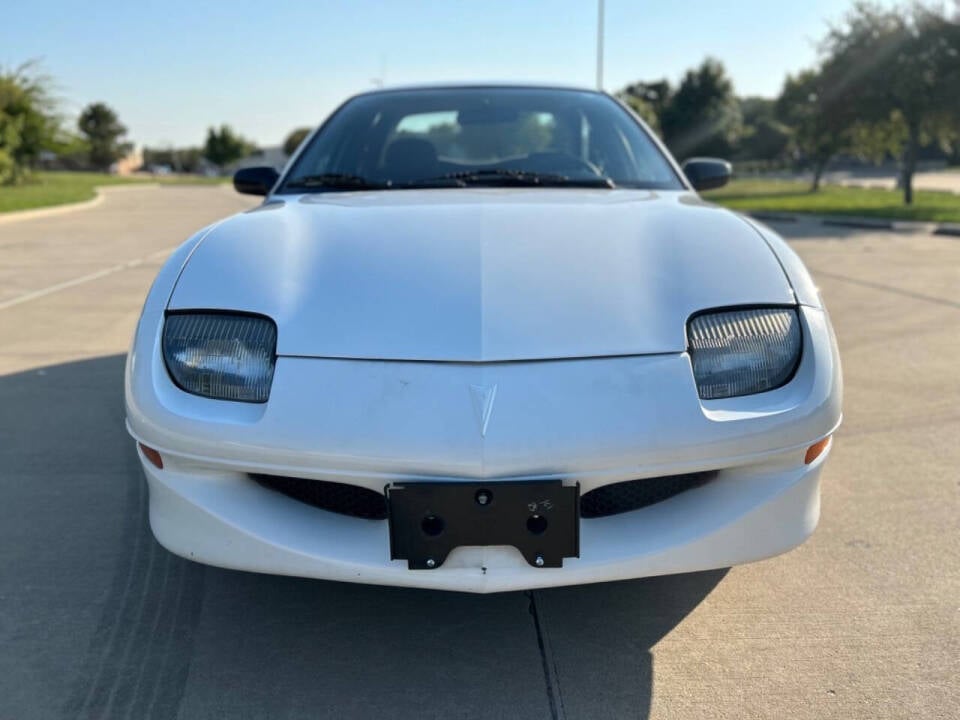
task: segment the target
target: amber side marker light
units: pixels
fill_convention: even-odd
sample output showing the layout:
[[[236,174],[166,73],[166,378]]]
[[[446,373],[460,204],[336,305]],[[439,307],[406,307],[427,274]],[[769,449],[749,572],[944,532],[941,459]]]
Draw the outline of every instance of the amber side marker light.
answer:
[[[144,455],[153,465],[159,469],[163,469],[163,461],[160,453],[156,450],[147,446],[142,443],[138,443],[139,446]],[[809,456],[809,450],[808,452],[808,458]]]
[[[807,449],[805,457],[805,464],[810,464],[816,460],[830,444],[831,437],[829,436],[812,445]]]

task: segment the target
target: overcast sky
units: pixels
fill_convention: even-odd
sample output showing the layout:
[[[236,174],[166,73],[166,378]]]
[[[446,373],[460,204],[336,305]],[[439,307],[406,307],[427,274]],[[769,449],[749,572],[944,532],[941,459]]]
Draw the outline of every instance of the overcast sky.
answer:
[[[277,145],[294,126],[316,124],[346,97],[383,79],[387,85],[450,80],[535,80],[594,86],[597,0],[317,0],[248,2],[244,0],[86,0],[12,0],[5,2],[0,25],[0,64],[7,68],[38,57],[44,70],[55,78],[65,111],[74,117],[87,102],[101,100],[115,107],[135,143],[151,145],[200,145],[210,124],[228,123],[263,146]],[[739,94],[775,96],[786,74],[812,64],[828,20],[839,21],[850,4],[847,0],[730,0],[726,2],[703,0],[606,0],[605,88],[612,91],[636,79],[677,78],[709,54],[724,61]]]

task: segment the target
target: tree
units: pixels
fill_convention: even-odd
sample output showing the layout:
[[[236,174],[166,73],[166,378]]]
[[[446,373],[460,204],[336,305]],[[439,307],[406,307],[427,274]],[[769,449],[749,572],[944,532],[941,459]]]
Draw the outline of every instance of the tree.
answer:
[[[901,159],[901,183],[905,204],[913,202],[913,181],[919,148],[924,141],[941,138],[953,132],[960,121],[960,24],[947,19],[942,10],[917,4],[906,7],[890,8],[863,2],[854,6],[843,25],[832,28],[821,48],[825,58],[823,73],[828,95],[856,108],[862,122],[875,127],[901,124],[902,136],[899,151]],[[880,134],[891,137],[890,129]]]
[[[201,163],[203,155],[202,149],[198,147],[191,147],[175,148],[171,147],[163,148],[157,148],[143,147],[143,166],[147,169],[158,166],[168,166],[176,172],[195,173],[202,169]]]
[[[51,80],[37,70],[36,62],[29,62],[10,70],[0,69],[0,184],[17,182],[36,162],[43,150],[49,149],[60,132],[61,120],[57,112],[57,105],[50,90]]]
[[[783,156],[791,139],[791,129],[775,117],[776,100],[759,97],[746,97],[739,99],[744,130],[739,142],[737,156],[752,160],[773,160]]]
[[[708,57],[698,68],[689,70],[663,110],[661,118],[661,127],[664,139],[674,154],[681,158],[696,155],[726,156],[731,153],[742,132],[742,120],[740,108],[731,82],[721,62]]]
[[[91,165],[98,170],[105,171],[117,160],[124,156],[130,149],[130,144],[122,141],[127,131],[125,126],[121,124],[115,111],[103,102],[96,102],[87,106],[79,116],[78,127],[89,143],[89,153]]]
[[[793,129],[792,143],[795,153],[802,162],[810,167],[813,173],[811,191],[815,193],[819,189],[823,173],[832,158],[850,144],[850,131],[854,121],[855,108],[843,101],[842,97],[827,91],[824,75],[816,70],[805,70],[794,76],[788,75],[775,106],[776,116]]]
[[[635,82],[625,87],[616,94],[618,98],[632,109],[638,115],[655,131],[659,133],[661,128],[661,118],[672,97],[672,90],[667,79],[655,82]]]
[[[205,158],[218,167],[222,168],[230,163],[243,158],[255,149],[254,144],[248,141],[233,131],[229,125],[224,124],[218,129],[209,127],[203,153]]]
[[[283,144],[283,148],[285,155],[290,156],[295,152],[310,133],[312,129],[308,127],[302,127],[294,130],[287,136]]]

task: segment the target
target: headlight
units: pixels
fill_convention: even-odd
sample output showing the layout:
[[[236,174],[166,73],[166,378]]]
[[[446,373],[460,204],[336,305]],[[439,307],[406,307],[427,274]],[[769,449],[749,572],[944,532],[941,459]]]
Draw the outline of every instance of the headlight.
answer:
[[[277,333],[275,323],[266,317],[212,313],[178,313],[166,316],[163,333],[162,348],[165,363],[173,380],[181,389],[194,394],[217,399],[262,403],[268,400],[274,371]]]
[[[754,394],[777,388],[789,381],[794,374],[800,358],[801,338],[799,318],[795,309],[783,308],[763,308],[715,312],[699,315],[689,320],[687,334],[695,379],[700,399],[715,399]]]

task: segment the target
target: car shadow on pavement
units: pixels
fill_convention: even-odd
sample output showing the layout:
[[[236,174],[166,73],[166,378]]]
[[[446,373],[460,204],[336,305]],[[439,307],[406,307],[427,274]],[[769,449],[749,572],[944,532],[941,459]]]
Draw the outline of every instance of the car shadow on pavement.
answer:
[[[146,487],[133,445],[123,426],[122,380],[124,356],[117,355],[29,370],[0,377],[0,565],[6,571],[0,575],[0,716],[181,718],[524,717],[647,717],[653,686],[652,647],[696,607],[725,575],[725,570],[668,577],[520,593],[477,595],[357,585],[243,573],[198,565],[169,554],[154,541],[148,527]]]
[[[696,608],[727,574],[729,568],[709,571],[618,582],[558,588],[535,592],[535,599],[553,668],[559,717],[582,718],[647,718],[650,710],[654,676],[653,647]]]

